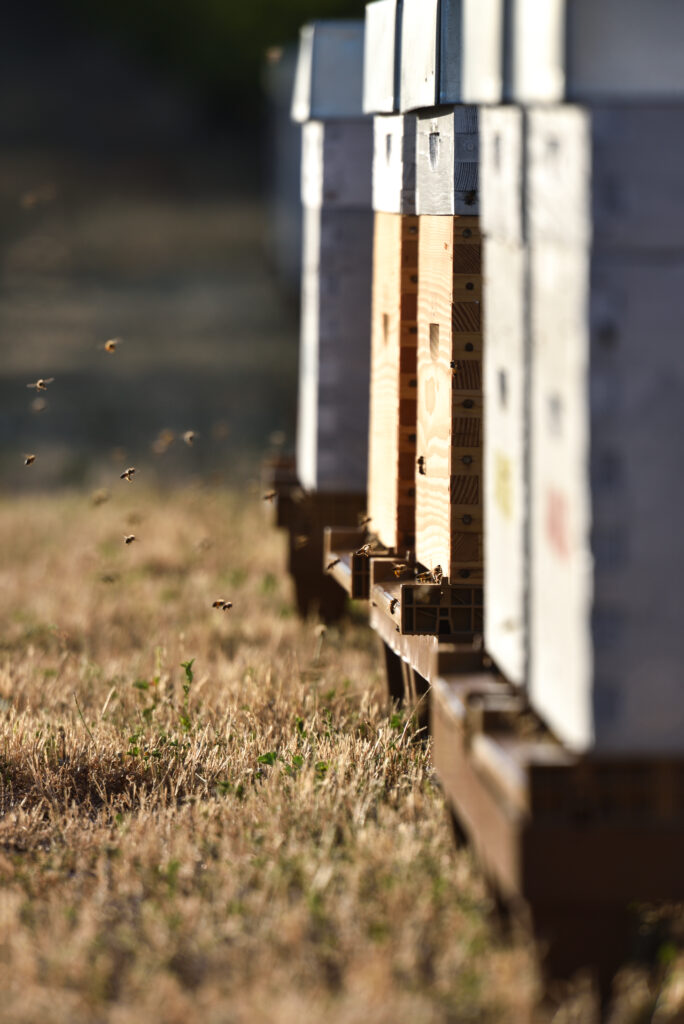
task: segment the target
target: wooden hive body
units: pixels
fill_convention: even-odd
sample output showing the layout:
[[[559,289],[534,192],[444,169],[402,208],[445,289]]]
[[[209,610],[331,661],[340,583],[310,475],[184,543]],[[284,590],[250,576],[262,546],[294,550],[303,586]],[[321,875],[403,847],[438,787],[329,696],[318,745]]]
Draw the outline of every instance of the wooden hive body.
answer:
[[[528,251],[524,235],[523,183],[524,119],[521,109],[509,105],[481,110],[482,233],[484,238],[483,259],[484,288],[487,304],[484,331],[484,365],[485,428],[484,432],[485,614],[485,645],[488,653],[509,680],[519,686],[526,682],[528,653],[529,527],[529,337],[527,317]]]
[[[479,212],[479,158],[478,113],[476,107],[457,106],[434,111],[422,111],[417,118],[416,164],[416,208],[419,215],[459,215],[476,216]]]
[[[677,0],[510,0],[512,7],[509,22],[511,32],[508,41],[510,77],[505,93],[515,101],[523,103],[575,101],[595,102],[616,99],[637,101],[684,98],[684,62],[682,58],[682,40],[684,36],[684,5]]]
[[[452,583],[481,584],[483,577],[482,522],[482,378],[481,247],[478,217],[425,216],[420,218],[418,326],[418,428],[416,490],[416,559],[431,570],[439,566]]]
[[[378,115],[374,118],[373,195],[373,207],[377,212],[416,214],[416,141],[417,121],[414,114],[388,116]]]
[[[401,78],[400,109],[404,112],[435,107],[439,105],[496,103],[502,100],[503,77],[502,68],[504,21],[504,0],[403,0],[401,38]]]
[[[681,436],[684,430],[684,372],[680,347],[684,312],[684,227],[667,188],[681,173],[684,107],[603,109],[593,111],[569,107],[531,112],[528,145],[532,359],[532,555],[530,692],[532,702],[566,744],[578,750],[650,756],[680,754],[684,748],[684,635],[679,620],[684,601],[684,542],[682,532]],[[666,134],[657,153],[643,149],[643,140],[657,127]],[[609,194],[598,189],[608,166],[615,169]],[[614,164],[622,142],[629,157]]]
[[[372,519],[371,528],[384,545],[400,553],[413,546],[415,531],[416,398],[417,392],[416,368],[419,218],[376,211],[373,273],[371,387],[368,496],[368,512]]]
[[[365,26],[365,48],[363,90],[363,112],[371,114],[391,114],[399,110],[401,31],[401,0],[374,0],[366,5]]]

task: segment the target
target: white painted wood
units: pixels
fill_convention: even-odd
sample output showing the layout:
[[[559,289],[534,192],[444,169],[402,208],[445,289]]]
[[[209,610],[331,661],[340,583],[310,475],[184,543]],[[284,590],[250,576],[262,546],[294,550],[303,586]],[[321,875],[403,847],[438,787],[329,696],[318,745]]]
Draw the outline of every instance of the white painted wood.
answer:
[[[530,233],[534,239],[587,242],[591,240],[599,249],[679,249],[684,235],[684,207],[682,185],[684,178],[684,104],[601,105],[590,108],[569,105],[532,109],[529,113],[529,162],[531,181]]]
[[[411,215],[416,213],[416,135],[417,125],[416,116],[411,114],[375,115],[374,122],[373,188],[373,209],[377,212],[383,212]]]
[[[398,110],[400,87],[401,0],[374,0],[366,5],[363,110],[366,114],[392,114]]]
[[[591,102],[612,99],[684,99],[684,61],[681,56],[684,37],[684,4],[679,0],[512,0],[510,47],[511,75],[511,98],[520,103],[579,101]]]
[[[684,368],[681,357],[681,325],[684,320],[684,251],[666,260],[645,253],[619,260],[596,256],[587,246],[539,242],[532,247],[533,347],[533,492],[531,700],[565,742],[579,750],[651,755],[681,754],[684,747],[684,632],[681,627],[681,609],[684,605],[684,546],[681,524],[682,500],[681,439],[684,428]]]
[[[525,236],[524,217],[524,115],[521,108],[511,105],[493,107],[483,107],[479,112],[480,148],[480,196],[481,230],[485,236],[516,245],[522,245]]]
[[[366,486],[367,464],[370,357],[370,321],[373,215],[370,209],[356,209],[324,206],[304,209],[304,236],[297,447],[297,474],[304,488],[320,491],[364,492]]]
[[[501,103],[503,92],[503,52],[504,0],[441,0],[440,73],[440,103],[493,104]]]
[[[364,40],[364,22],[351,20],[319,20],[306,25],[301,29],[298,62],[293,95],[291,115],[294,121],[303,122],[312,119],[328,120],[359,117],[362,113]]]
[[[526,685],[529,635],[528,610],[529,578],[529,394],[530,378],[528,314],[528,250],[524,240],[523,198],[524,120],[521,109],[509,106],[480,109],[482,214],[480,223],[484,234],[483,267],[486,314],[484,318],[483,381],[485,400],[484,444],[485,594],[485,648],[505,676],[516,685]]]
[[[404,112],[436,106],[439,95],[439,0],[403,0],[401,39],[401,74],[400,111]]]
[[[416,203],[418,215],[467,215],[474,216],[479,214],[479,195],[478,176],[479,162],[478,113],[475,107],[457,106],[438,113],[420,112],[417,121]]]
[[[404,0],[402,24],[401,91],[401,111],[431,108],[436,105],[501,103],[503,87],[504,0]]]
[[[373,125],[369,118],[331,121],[309,121],[302,126],[302,203],[306,206],[370,207],[372,191]]]

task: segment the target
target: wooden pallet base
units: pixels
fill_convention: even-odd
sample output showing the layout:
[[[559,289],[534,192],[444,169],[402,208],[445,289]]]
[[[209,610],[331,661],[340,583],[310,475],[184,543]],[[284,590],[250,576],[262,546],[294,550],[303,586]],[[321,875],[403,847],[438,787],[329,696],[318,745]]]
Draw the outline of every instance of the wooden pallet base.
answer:
[[[517,914],[523,910],[540,944],[547,977],[568,977],[583,966],[592,969],[603,992],[607,992],[614,972],[630,956],[630,907],[633,903],[684,900],[684,762],[579,758],[569,753],[545,730],[512,687],[488,671],[437,675],[431,684],[430,715],[434,762],[455,821],[456,831],[470,842],[499,901]]]

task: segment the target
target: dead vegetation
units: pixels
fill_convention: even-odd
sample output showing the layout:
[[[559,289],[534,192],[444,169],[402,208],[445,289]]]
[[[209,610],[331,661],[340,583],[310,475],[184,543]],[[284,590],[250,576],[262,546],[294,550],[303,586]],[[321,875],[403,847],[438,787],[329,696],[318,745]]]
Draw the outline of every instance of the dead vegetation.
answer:
[[[0,504],[0,1000],[0,1019],[15,1022],[253,1022],[438,1022],[526,1020],[537,991],[530,952],[523,943],[505,944],[491,927],[489,899],[467,853],[455,853],[426,744],[401,712],[385,706],[374,637],[359,624],[321,630],[294,617],[280,538],[267,528],[258,494],[251,499],[201,487],[164,495],[144,491],[137,482],[99,505],[80,495],[18,499]],[[642,1015],[657,997],[639,978],[629,986],[630,1015],[615,1020],[673,1020],[683,981],[671,963],[655,1017]],[[591,1021],[588,996],[578,987],[556,1015],[558,1021]],[[122,521],[135,518],[137,545],[121,544]],[[234,604],[229,613],[211,607],[218,592]]]

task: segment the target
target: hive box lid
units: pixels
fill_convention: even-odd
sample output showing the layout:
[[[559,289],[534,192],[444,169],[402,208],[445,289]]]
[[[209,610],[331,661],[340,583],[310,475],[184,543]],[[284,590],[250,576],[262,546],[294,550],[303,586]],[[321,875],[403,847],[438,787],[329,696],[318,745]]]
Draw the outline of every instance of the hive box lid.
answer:
[[[504,25],[503,0],[403,0],[401,39],[401,85],[400,110],[407,111],[433,107],[438,104],[475,103],[497,103],[502,99],[503,79],[503,45]]]
[[[397,111],[399,106],[401,25],[402,0],[375,0],[366,5],[363,105],[364,113],[381,113],[390,114]]]
[[[292,120],[299,122],[315,119],[355,118],[362,115],[364,40],[364,22],[360,20],[319,20],[303,26],[300,33],[300,43],[291,112]]]
[[[684,4],[679,0],[509,0],[512,6],[506,49],[510,59],[510,81],[505,89],[510,98],[521,103],[601,100],[606,99],[671,99],[684,97]]]

